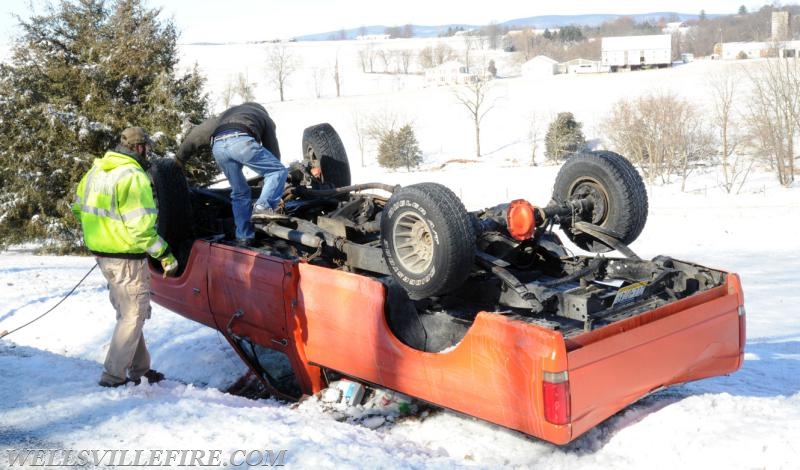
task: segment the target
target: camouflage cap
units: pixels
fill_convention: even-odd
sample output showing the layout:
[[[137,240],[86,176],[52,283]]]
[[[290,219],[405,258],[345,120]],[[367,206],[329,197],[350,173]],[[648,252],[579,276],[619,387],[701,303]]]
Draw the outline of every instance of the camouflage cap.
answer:
[[[143,144],[152,145],[153,143],[146,131],[140,127],[130,127],[122,131],[120,142],[123,146],[130,148],[138,144]]]

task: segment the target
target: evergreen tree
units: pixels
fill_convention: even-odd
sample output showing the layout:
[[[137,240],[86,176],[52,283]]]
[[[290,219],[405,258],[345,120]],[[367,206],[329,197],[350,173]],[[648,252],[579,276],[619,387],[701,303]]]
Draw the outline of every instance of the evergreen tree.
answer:
[[[496,78],[497,76],[497,68],[494,60],[492,58],[489,62],[487,69],[492,78]]]
[[[404,165],[409,172],[412,167],[418,166],[423,160],[421,151],[412,127],[408,123],[396,131],[392,130],[387,131],[381,139],[378,151],[378,162],[380,166],[388,168],[397,168]]]
[[[545,138],[545,156],[552,161],[557,161],[565,158],[570,154],[578,151],[585,147],[586,142],[582,130],[582,124],[576,121],[572,113],[568,112],[562,112],[552,121],[548,128]]]
[[[568,25],[561,28],[560,29],[557,35],[558,39],[562,42],[578,42],[584,39],[583,33],[579,26],[572,25]]]
[[[53,250],[71,250],[80,244],[78,225],[70,210],[75,186],[95,158],[116,145],[121,131],[127,126],[141,126],[148,130],[156,143],[154,153],[161,154],[175,149],[178,138],[187,131],[190,121],[199,122],[207,115],[208,100],[202,89],[205,80],[196,70],[177,77],[175,69],[178,60],[175,28],[172,22],[159,20],[160,9],[146,9],[143,0],[74,0],[49,5],[45,13],[25,20],[19,19],[22,33],[14,42],[10,62],[0,64],[0,247],[15,243],[38,240]],[[196,165],[194,177],[199,181],[209,180],[215,170],[213,160]]]

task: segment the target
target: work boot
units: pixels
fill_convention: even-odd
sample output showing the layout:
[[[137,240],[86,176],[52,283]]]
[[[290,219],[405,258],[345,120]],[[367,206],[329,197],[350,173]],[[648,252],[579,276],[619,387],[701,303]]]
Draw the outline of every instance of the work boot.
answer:
[[[165,378],[164,374],[152,369],[151,369],[144,373],[142,377],[145,377],[148,381],[148,383],[153,384],[161,381]],[[138,386],[141,382],[141,378],[127,380],[134,382],[133,383]]]

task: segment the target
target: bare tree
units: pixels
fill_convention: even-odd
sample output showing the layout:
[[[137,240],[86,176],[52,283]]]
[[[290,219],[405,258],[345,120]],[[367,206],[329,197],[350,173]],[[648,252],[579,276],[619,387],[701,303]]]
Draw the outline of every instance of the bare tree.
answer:
[[[383,64],[383,72],[386,73],[390,72],[389,67],[391,60],[391,52],[383,49],[376,49],[373,62],[373,67],[381,63]],[[375,71],[371,70],[373,72]]]
[[[341,77],[339,68],[338,51],[335,57],[334,69],[334,73],[333,77],[335,85],[337,98],[341,96]]]
[[[463,36],[464,42],[464,64],[468,71],[471,66],[471,54],[472,50],[476,48],[476,44],[475,37],[467,35]]]
[[[277,87],[280,95],[280,100],[285,102],[285,88],[289,77],[297,68],[299,64],[299,60],[295,57],[287,46],[282,44],[270,46],[267,50],[267,73],[270,78],[271,83]]]
[[[741,136],[735,131],[741,127],[737,125],[738,115],[735,104],[740,92],[741,77],[730,69],[711,75],[708,82],[710,87],[714,122],[718,135],[718,141],[723,178],[723,187],[729,194],[738,183],[739,189],[745,181],[752,165],[752,161],[746,165],[744,156],[736,150],[740,147]]]
[[[257,84],[254,82],[250,82],[246,73],[240,72],[237,77],[234,89],[235,93],[239,95],[243,102],[255,101],[255,95],[254,90]]]
[[[311,70],[313,90],[316,98],[320,98],[322,95],[323,82],[325,79],[328,71],[324,68],[316,67]]]
[[[396,56],[399,63],[399,67],[403,74],[409,74],[410,67],[413,56],[413,50],[409,49],[404,49],[396,51]]]
[[[236,93],[234,89],[235,85],[232,81],[229,81],[223,90],[222,95],[220,99],[222,102],[224,108],[229,108],[233,102],[233,99]]]
[[[361,166],[365,167],[365,154],[370,143],[377,147],[384,138],[388,135],[395,132],[404,125],[412,125],[413,121],[401,119],[391,108],[383,107],[380,111],[370,114],[365,114],[356,109],[352,114],[352,123],[356,134],[357,142],[361,155]]]
[[[525,28],[520,31],[512,35],[511,36],[512,45],[517,52],[522,56],[521,61],[524,62],[530,59],[535,55],[533,45],[534,31],[530,28]]]
[[[779,58],[764,61],[758,69],[749,73],[753,91],[748,108],[751,134],[756,142],[756,148],[760,148],[776,169],[779,182],[785,186],[790,186],[794,180],[794,149],[795,139],[800,128],[800,64],[798,58]]]
[[[622,100],[612,107],[611,115],[602,123],[602,128],[614,146],[642,169],[649,184],[653,184],[657,178],[664,183],[669,182],[671,175],[680,175],[684,184],[696,162],[707,160],[714,152],[712,135],[706,127],[701,113],[689,101],[667,92],[645,95],[633,100]]]
[[[419,52],[419,63],[423,69],[427,69],[439,66],[443,63],[453,59],[457,56],[455,52],[449,45],[443,43],[439,43],[434,46],[430,46],[426,47]]]
[[[502,29],[496,22],[492,21],[488,25],[484,27],[484,29],[488,42],[488,47],[493,50],[495,50],[499,48],[501,44]]]
[[[536,111],[532,111],[529,116],[528,123],[529,123],[528,132],[528,140],[530,145],[531,155],[530,162],[531,166],[537,166],[536,159],[536,155],[540,138],[542,133],[541,122],[540,116],[538,115]]]
[[[368,123],[366,127],[366,134],[369,139],[376,143],[380,142],[381,139],[390,132],[395,131],[406,124],[412,124],[411,120],[401,119],[394,110],[384,107],[378,112],[374,113],[369,116]]]
[[[368,43],[358,51],[358,54],[362,71],[362,72],[367,73],[374,73],[376,59],[378,58],[378,52],[372,43]]]
[[[369,138],[367,134],[365,119],[362,113],[361,113],[356,109],[354,109],[351,115],[352,122],[361,156],[361,167],[365,167],[365,158],[366,148]]]
[[[494,107],[494,101],[489,99],[488,94],[491,88],[491,82],[479,79],[477,79],[461,87],[453,88],[454,94],[458,102],[465,106],[469,112],[473,121],[475,134],[476,154],[477,159],[481,157],[481,143],[480,139],[481,123],[486,114]]]
[[[255,97],[254,90],[257,84],[254,82],[250,82],[246,73],[240,72],[227,83],[222,93],[221,100],[224,107],[227,108],[234,104],[236,95],[240,98],[240,102],[254,101]]]

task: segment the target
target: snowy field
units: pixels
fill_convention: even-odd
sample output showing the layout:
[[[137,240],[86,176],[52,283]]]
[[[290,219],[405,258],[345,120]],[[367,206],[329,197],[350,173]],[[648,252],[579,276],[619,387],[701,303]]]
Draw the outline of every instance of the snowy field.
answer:
[[[747,310],[748,341],[744,368],[730,376],[704,380],[663,390],[620,412],[569,445],[560,447],[467,417],[437,410],[373,427],[352,422],[314,398],[295,406],[273,400],[251,400],[222,393],[245,369],[220,335],[156,305],[144,329],[155,367],[172,379],[156,385],[107,390],[96,386],[115,319],[101,273],[95,269],[72,296],[42,320],[0,340],[0,469],[8,465],[8,449],[220,450],[224,461],[237,450],[287,450],[283,463],[290,468],[546,468],[550,469],[733,468],[799,469],[800,465],[800,241],[794,231],[800,211],[800,188],[781,188],[773,175],[760,170],[751,175],[740,194],[727,195],[719,187],[720,174],[713,170],[691,176],[684,193],[676,183],[648,188],[651,209],[645,230],[631,247],[646,259],[663,254],[737,272],[742,276]],[[209,89],[216,100],[230,77],[244,71],[257,85],[256,95],[275,118],[286,162],[298,158],[303,127],[328,121],[339,131],[349,152],[355,182],[377,181],[404,184],[433,180],[451,187],[471,210],[520,197],[545,205],[558,167],[547,165],[529,166],[531,121],[539,122],[542,137],[551,117],[559,111],[573,111],[588,139],[598,138],[597,125],[618,98],[668,88],[704,106],[708,74],[731,63],[700,61],[665,70],[609,75],[560,76],[544,79],[515,78],[515,66],[499,53],[496,57],[501,75],[509,76],[494,84],[495,107],[486,117],[483,131],[484,157],[475,159],[470,118],[448,88],[428,86],[420,76],[361,75],[356,60],[357,43],[292,44],[304,60],[283,104],[266,83],[263,46],[188,46],[183,49],[184,67],[196,61],[209,77]],[[92,258],[36,256],[25,246],[0,253],[0,331],[16,328],[52,307],[95,264]],[[421,171],[386,172],[375,165],[373,149],[366,148],[363,164],[354,123],[358,117],[373,117],[386,110],[414,123],[426,161]],[[318,100],[308,79],[312,67],[329,67],[339,50],[345,96],[337,99],[329,90]]]

